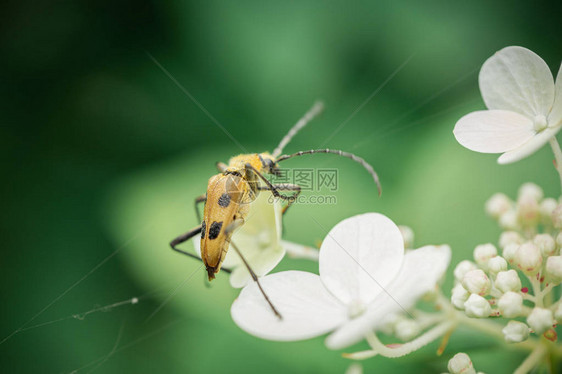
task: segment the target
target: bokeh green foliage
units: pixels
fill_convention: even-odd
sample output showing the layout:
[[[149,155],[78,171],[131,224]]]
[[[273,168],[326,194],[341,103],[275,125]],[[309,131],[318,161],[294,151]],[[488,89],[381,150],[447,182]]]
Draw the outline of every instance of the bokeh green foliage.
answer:
[[[368,175],[351,161],[321,154],[287,162],[294,167],[336,167],[340,170],[337,206],[295,206],[285,220],[286,238],[311,245],[342,219],[361,212],[378,211],[415,230],[417,245],[449,243],[453,248],[453,264],[469,256],[476,243],[495,242],[500,231],[483,212],[483,202],[497,190],[515,196],[519,184],[532,180],[544,188],[547,196],[557,196],[560,191],[548,148],[514,165],[498,166],[494,156],[473,153],[458,145],[451,134],[455,121],[467,112],[483,108],[477,86],[477,71],[485,59],[506,45],[523,45],[540,54],[556,73],[560,59],[559,44],[547,36],[558,33],[556,7],[479,1],[461,4],[442,1],[420,2],[214,2],[198,3],[83,3],[34,6],[14,2],[6,7],[11,20],[3,24],[2,51],[5,76],[0,107],[6,123],[0,141],[6,156],[2,228],[6,231],[1,279],[3,300],[1,331],[7,336],[113,252],[119,252],[30,324],[43,323],[143,294],[140,304],[89,315],[83,320],[70,319],[19,333],[1,345],[0,363],[15,372],[70,372],[110,353],[113,347],[127,347],[101,362],[98,372],[343,372],[349,363],[324,347],[321,338],[293,344],[261,341],[240,331],[229,318],[229,307],[236,294],[221,276],[206,289],[201,270],[153,317],[145,321],[176,286],[201,265],[168,250],[168,240],[196,223],[192,207],[194,197],[204,192],[207,179],[215,172],[214,164],[242,151],[145,55],[149,51],[249,152],[272,150],[291,125],[319,98],[326,102],[326,112],[298,135],[287,150],[318,148],[372,93],[404,63],[404,67],[325,145],[355,152],[373,164],[381,177],[384,193],[379,199]],[[517,353],[502,353],[502,361],[494,343],[462,331],[454,334],[443,358],[434,356],[436,344],[399,361],[375,357],[364,364],[367,371],[443,372],[447,359],[459,350],[473,348],[477,369],[489,372],[510,372],[521,358]],[[315,263],[287,259],[277,268],[316,271]],[[444,287],[447,291],[452,283],[450,270]],[[311,223],[312,215],[323,227]]]

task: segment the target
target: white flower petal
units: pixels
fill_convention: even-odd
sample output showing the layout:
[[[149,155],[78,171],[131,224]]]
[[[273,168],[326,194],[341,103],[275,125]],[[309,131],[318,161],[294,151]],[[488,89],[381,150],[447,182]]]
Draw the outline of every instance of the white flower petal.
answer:
[[[279,245],[276,248],[270,247],[259,252],[254,253],[251,257],[247,258],[247,260],[251,267],[258,277],[262,277],[270,272],[283,258],[285,254],[285,249]],[[251,276],[249,272],[244,264],[241,264],[235,267],[229,279],[231,286],[235,288],[242,288],[252,281]],[[239,247],[242,252],[244,248]],[[244,251],[243,254],[246,258],[246,254]]]
[[[253,263],[254,258],[262,256],[268,250],[278,251],[281,233],[281,225],[282,215],[280,202],[270,203],[268,200],[269,194],[265,193],[260,193],[254,202],[251,204],[249,213],[243,226],[234,233],[232,239],[257,274],[261,273],[266,274]],[[243,265],[242,261],[234,250],[230,249],[222,265],[227,268],[232,268]],[[266,271],[270,271],[281,260],[278,257],[277,262]]]
[[[328,290],[345,304],[358,301],[368,304],[382,291],[381,287],[386,287],[398,273],[402,262],[404,250],[403,238],[397,226],[386,216],[376,213],[367,213],[346,219],[337,224],[327,235],[321,246],[319,258],[319,270],[322,281]]]
[[[474,151],[486,153],[497,153],[509,151],[523,144],[527,141],[532,138],[535,133],[532,120],[520,114],[511,111],[501,110],[489,110],[485,111],[479,111],[470,113],[462,117],[455,125],[454,134],[458,142],[465,147]]]
[[[395,280],[387,287],[386,292],[381,293],[369,307],[365,314],[343,325],[326,339],[326,345],[332,349],[341,349],[357,342],[363,338],[365,334],[380,326],[384,322],[387,315],[407,310],[412,307],[421,296],[434,289],[436,284],[443,275],[450,261],[451,253],[449,246],[444,245],[440,246],[426,246],[416,250],[407,252],[404,258],[404,264]]]
[[[548,123],[550,127],[562,126],[562,63],[556,79],[555,88],[555,94],[554,103],[551,111],[548,117]]]
[[[502,155],[498,158],[498,164],[507,164],[515,162],[520,160],[530,155],[536,151],[549,141],[553,137],[559,132],[562,126],[558,126],[554,128],[549,127],[535,135],[531,140],[525,143],[517,148],[507,152]]]
[[[281,341],[290,341],[306,339],[321,335],[332,330],[347,320],[347,309],[340,302],[327,291],[317,275],[310,273],[298,271],[287,271],[269,275],[259,280],[263,288],[282,316],[282,320],[275,316],[255,283],[249,285],[242,290],[238,298],[234,302],[231,309],[231,315],[236,324],[245,331],[255,336],[266,339]]]
[[[547,64],[535,53],[523,47],[511,46],[498,51],[484,63],[480,71],[479,80],[480,89],[484,100],[489,109],[502,109],[517,112],[532,118],[538,115],[548,115],[554,100],[554,80]]]

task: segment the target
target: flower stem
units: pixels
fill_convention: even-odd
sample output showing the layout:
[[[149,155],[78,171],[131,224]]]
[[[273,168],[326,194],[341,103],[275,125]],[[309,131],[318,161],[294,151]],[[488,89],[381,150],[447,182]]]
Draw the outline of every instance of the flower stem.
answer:
[[[390,348],[384,345],[373,332],[366,336],[368,342],[372,349],[383,356],[392,358],[401,357],[421,348],[445,334],[455,326],[455,322],[445,322],[438,325],[410,342],[403,344],[395,348]]]
[[[525,374],[530,372],[534,368],[535,368],[545,355],[547,352],[547,347],[542,344],[538,344],[532,352],[514,372],[514,374]]]
[[[558,171],[560,178],[561,184],[561,188],[562,186],[562,151],[558,142],[555,136],[553,136],[549,141],[555,157],[556,169]]]

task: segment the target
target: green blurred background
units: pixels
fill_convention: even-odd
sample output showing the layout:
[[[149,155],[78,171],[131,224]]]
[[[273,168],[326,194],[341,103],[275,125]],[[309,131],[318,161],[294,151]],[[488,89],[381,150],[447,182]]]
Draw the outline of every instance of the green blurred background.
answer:
[[[294,160],[292,167],[336,167],[341,171],[337,206],[295,206],[285,219],[286,238],[312,246],[327,233],[309,219],[313,215],[326,229],[354,214],[375,210],[415,229],[417,245],[448,243],[453,247],[453,264],[470,256],[475,244],[496,241],[500,229],[483,213],[483,203],[493,192],[502,191],[513,197],[521,183],[532,180],[543,187],[547,196],[558,196],[560,191],[548,148],[514,165],[497,166],[496,156],[473,153],[461,147],[452,136],[453,125],[464,114],[484,107],[477,86],[478,67],[497,50],[509,45],[522,45],[538,53],[556,73],[560,63],[560,2],[412,1],[311,2],[148,2],[118,1],[4,3],[1,27],[2,76],[0,108],[3,179],[2,187],[1,331],[0,364],[3,372],[32,373],[276,372],[343,373],[350,363],[323,346],[323,337],[299,343],[278,343],[259,340],[241,332],[229,317],[229,306],[237,294],[222,276],[207,289],[201,270],[150,318],[170,293],[201,265],[168,250],[168,240],[196,223],[191,201],[205,190],[206,181],[215,171],[214,164],[242,151],[147,57],[150,52],[248,151],[271,151],[294,122],[319,98],[325,100],[326,112],[298,135],[287,152],[324,146],[356,152],[374,165],[382,180],[384,195],[378,199],[369,176],[353,162],[322,155]],[[455,333],[443,357],[435,357],[436,344],[400,360],[377,358],[364,362],[365,372],[443,372],[450,356],[462,349],[470,352],[478,371],[511,372],[523,357],[463,330]],[[71,318],[76,314],[133,298],[140,297],[139,303]],[[315,270],[316,266],[308,261],[286,260],[278,268]],[[374,92],[374,97],[347,122],[347,118]],[[444,285],[447,292],[451,285],[452,265]],[[362,343],[347,351],[366,348]]]

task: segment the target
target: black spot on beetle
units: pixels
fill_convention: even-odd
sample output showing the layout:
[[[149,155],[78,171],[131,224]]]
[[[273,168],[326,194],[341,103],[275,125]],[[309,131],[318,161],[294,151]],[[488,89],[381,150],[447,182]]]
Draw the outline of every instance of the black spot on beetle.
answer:
[[[209,230],[208,238],[211,240],[213,240],[217,238],[219,234],[223,224],[223,222],[216,222],[216,221],[212,223]]]
[[[207,222],[203,221],[201,227],[201,239],[204,239],[205,238],[206,228],[206,223]]]
[[[228,204],[229,206],[231,200],[231,196],[227,193],[223,193],[220,197],[218,201],[219,206],[224,207],[228,207]]]

